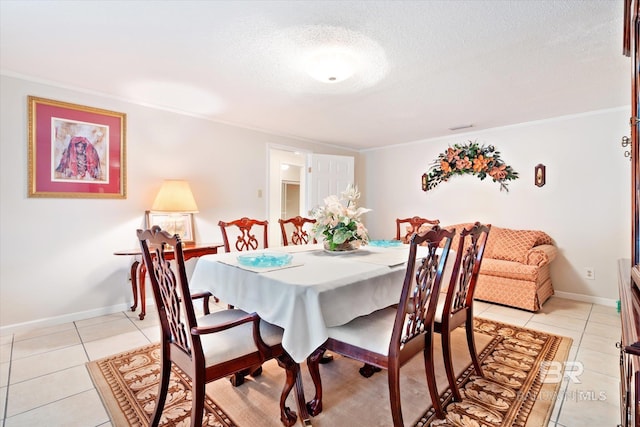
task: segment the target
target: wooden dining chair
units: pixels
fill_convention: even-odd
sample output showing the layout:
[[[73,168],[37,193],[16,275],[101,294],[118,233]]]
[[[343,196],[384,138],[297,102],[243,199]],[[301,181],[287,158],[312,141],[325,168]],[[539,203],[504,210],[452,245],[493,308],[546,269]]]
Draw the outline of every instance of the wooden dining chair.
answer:
[[[181,238],[177,235],[173,236],[157,227],[145,230],[136,230],[151,283],[160,321],[162,358],[159,390],[150,426],[159,425],[167,396],[172,365],[178,366],[192,380],[192,391],[191,427],[202,426],[204,408],[205,384],[241,371],[253,372],[266,360],[276,358],[279,365],[286,370],[286,379],[280,400],[280,414],[282,423],[288,427],[296,422],[297,414],[285,406],[286,398],[298,380],[299,367],[282,347],[282,329],[261,320],[255,312],[250,314],[238,309],[225,309],[213,312],[197,319],[189,290]],[[175,263],[173,269],[165,254],[171,246]]]
[[[230,252],[231,247],[229,237],[233,234],[236,238],[234,245],[235,250],[242,251],[254,250],[260,248],[268,248],[268,220],[263,221],[246,217],[241,218],[230,222],[219,221],[218,225],[220,227],[226,252]],[[262,235],[261,239],[257,238],[253,230],[262,228]]]
[[[414,216],[409,218],[396,218],[396,240],[401,240],[405,243],[409,243],[411,237],[414,233],[419,231],[420,227],[424,224],[438,225],[440,221],[438,220],[432,220],[424,218],[418,216]],[[407,224],[406,229],[404,234],[401,233],[401,224]]]
[[[408,260],[402,290],[398,304],[355,319],[344,325],[327,328],[328,340],[307,359],[309,371],[316,385],[316,396],[308,404],[311,414],[315,415],[322,411],[322,389],[319,368],[319,356],[327,349],[353,359],[387,370],[389,393],[393,423],[394,427],[404,427],[402,414],[400,394],[400,368],[422,350],[428,387],[436,417],[444,417],[437,389],[433,356],[433,322],[444,268],[455,231],[444,230],[436,226],[431,230],[422,234],[414,234],[411,239]],[[426,256],[417,258],[418,246],[426,245]]]
[[[461,395],[457,386],[453,364],[451,346],[451,332],[463,324],[466,330],[467,343],[472,362],[477,375],[483,376],[476,350],[473,328],[473,297],[485,247],[491,227],[491,225],[483,225],[477,222],[475,224],[464,229],[460,232],[453,271],[445,294],[441,294],[436,311],[434,325],[434,331],[441,335],[444,364],[449,386],[456,401],[461,401]]]
[[[317,243],[316,239],[311,237],[308,230],[304,228],[306,224],[316,224],[316,219],[297,216],[291,218],[278,220],[281,231],[283,244],[284,246],[293,245],[300,245],[307,244],[311,241],[313,243]],[[287,229],[291,230],[290,239]]]

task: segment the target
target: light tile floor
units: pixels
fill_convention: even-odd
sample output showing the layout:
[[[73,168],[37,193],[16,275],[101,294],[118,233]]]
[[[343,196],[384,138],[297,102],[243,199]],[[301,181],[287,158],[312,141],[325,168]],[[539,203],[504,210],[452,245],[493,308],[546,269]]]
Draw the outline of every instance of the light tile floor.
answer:
[[[151,308],[144,322],[137,319],[136,313],[124,312],[0,337],[0,411],[3,427],[53,426],[78,427],[111,426],[107,413],[85,367],[86,362],[157,341],[159,336],[157,317]],[[614,308],[553,297],[535,314],[524,311],[480,302],[476,302],[475,309],[478,316],[574,338],[568,361],[576,363],[566,369],[573,374],[562,379],[561,392],[557,398],[549,426],[554,427],[595,426],[614,426],[619,424],[619,355],[615,345],[621,335],[620,317]]]

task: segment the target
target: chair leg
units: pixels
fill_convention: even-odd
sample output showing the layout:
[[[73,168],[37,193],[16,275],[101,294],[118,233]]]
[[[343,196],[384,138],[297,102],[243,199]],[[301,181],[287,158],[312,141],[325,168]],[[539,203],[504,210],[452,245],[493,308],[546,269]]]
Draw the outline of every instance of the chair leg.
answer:
[[[210,313],[210,309],[209,305],[210,295],[209,297],[208,295],[203,297],[203,311],[205,315],[211,314]]]
[[[251,368],[250,375],[255,378],[261,375],[263,371],[262,365],[258,365]]]
[[[247,375],[251,374],[249,369],[245,369],[245,370],[240,371],[233,374],[229,377],[231,384],[235,387],[241,386],[244,383],[246,375]]]
[[[392,363],[388,369],[388,379],[391,413],[394,427],[404,427],[401,405],[400,394],[400,388],[399,367],[397,363]]]
[[[153,412],[150,424],[151,427],[156,427],[159,425],[168,392],[171,369],[171,363],[168,357],[162,356],[162,362],[158,395],[156,400],[154,412]]]
[[[473,320],[472,316],[468,316],[465,326],[466,332],[467,342],[469,350],[473,365],[477,375],[483,377],[483,373],[477,353],[475,343],[473,328]]]
[[[428,388],[431,398],[436,417],[443,419],[444,415],[437,387],[434,363],[433,350],[433,333],[425,334],[425,347],[423,351],[424,361]]]
[[[453,396],[453,401],[462,401],[461,396],[457,386],[456,381],[455,374],[453,366],[451,350],[451,335],[448,326],[442,328],[441,333],[442,348],[443,354],[443,358],[447,380]]]
[[[319,364],[325,350],[321,348],[317,348],[307,359],[307,366],[311,377],[315,387],[315,396],[311,401],[307,403],[307,408],[310,415],[315,416],[322,412],[322,386],[319,368]]]
[[[244,382],[247,375],[250,375],[255,378],[261,375],[263,370],[261,365],[256,365],[254,366],[235,373],[230,376],[229,379],[232,385],[235,387],[241,386]]]
[[[325,351],[319,361],[320,364],[326,364],[331,363],[334,359],[333,355],[328,353]]]
[[[381,368],[371,365],[372,364],[365,363],[359,370],[360,375],[366,378],[368,378],[374,375],[374,373],[382,371],[381,370]]]
[[[286,375],[286,381],[280,397],[280,420],[285,427],[290,427],[296,423],[297,417],[296,412],[290,410],[290,408],[286,406],[286,400],[291,390],[296,383],[300,369],[298,364],[294,362],[288,354],[285,353],[277,358],[277,361],[280,366],[285,369]]]
[[[192,380],[193,384],[192,391],[192,400],[191,423],[191,427],[201,427],[203,424],[204,404],[205,392],[205,387],[204,378],[200,378],[200,381],[194,377]]]

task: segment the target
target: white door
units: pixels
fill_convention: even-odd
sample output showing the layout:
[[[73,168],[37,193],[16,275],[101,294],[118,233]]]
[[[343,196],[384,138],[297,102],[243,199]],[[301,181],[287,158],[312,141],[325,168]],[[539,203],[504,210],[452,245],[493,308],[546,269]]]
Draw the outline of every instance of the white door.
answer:
[[[307,197],[307,208],[312,209],[322,204],[324,199],[330,195],[338,195],[346,189],[348,185],[354,183],[354,157],[317,154],[309,154],[307,161],[307,180],[308,186]]]

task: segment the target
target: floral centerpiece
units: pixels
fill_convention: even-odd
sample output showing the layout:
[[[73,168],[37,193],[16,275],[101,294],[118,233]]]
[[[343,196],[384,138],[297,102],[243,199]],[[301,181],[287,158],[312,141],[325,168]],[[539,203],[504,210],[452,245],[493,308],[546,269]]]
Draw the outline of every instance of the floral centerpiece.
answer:
[[[426,189],[429,190],[434,188],[442,182],[446,182],[451,176],[468,174],[475,175],[482,181],[488,176],[500,184],[500,190],[504,189],[508,192],[506,181],[518,179],[518,173],[510,166],[506,165],[504,161],[500,158],[500,152],[496,151],[493,146],[481,146],[476,142],[470,142],[467,144],[456,144],[448,148],[446,152],[440,154],[426,175],[427,182]]]
[[[324,245],[327,250],[334,251],[341,251],[350,250],[356,248],[362,244],[367,244],[369,240],[368,231],[361,221],[361,216],[372,209],[357,207],[356,202],[360,197],[357,187],[353,185],[349,185],[345,191],[341,193],[340,197],[332,195],[324,199],[325,205],[312,209],[311,214],[316,220],[312,230],[318,241],[324,240]]]

